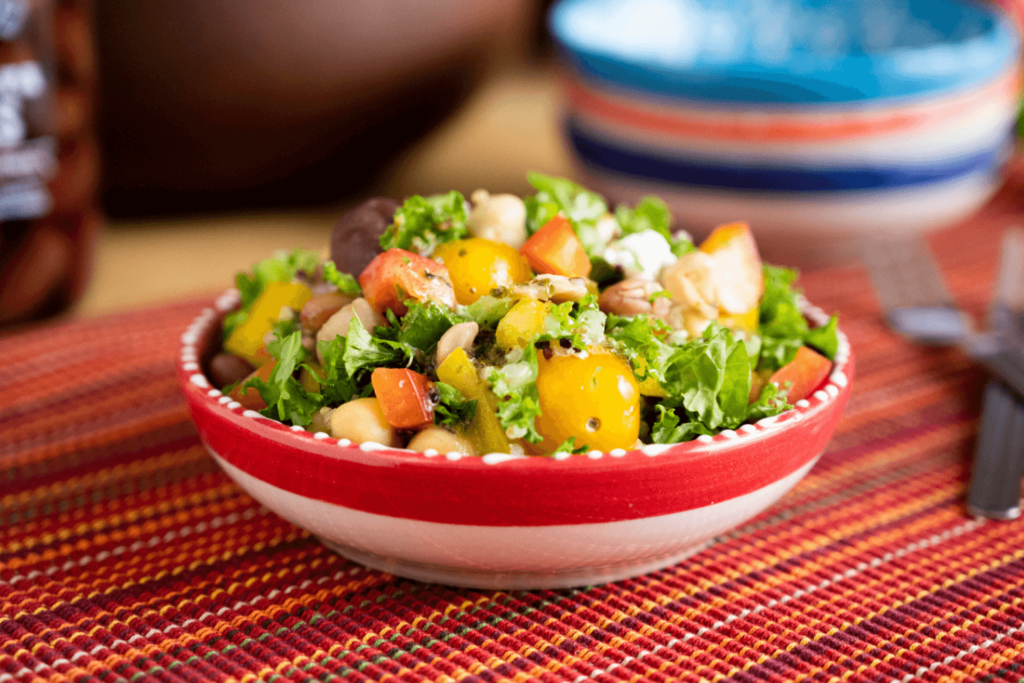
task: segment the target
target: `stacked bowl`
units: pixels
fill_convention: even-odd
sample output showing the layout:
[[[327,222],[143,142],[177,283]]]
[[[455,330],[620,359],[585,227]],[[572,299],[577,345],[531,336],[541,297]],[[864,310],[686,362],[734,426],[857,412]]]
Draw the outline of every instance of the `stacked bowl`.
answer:
[[[795,257],[840,255],[853,239],[917,233],[957,221],[977,209],[999,185],[999,170],[1013,148],[1012,130],[1020,97],[1020,42],[1011,22],[999,10],[966,0],[564,0],[552,7],[548,24],[562,57],[566,106],[565,135],[586,182],[614,200],[631,202],[653,192],[670,203],[680,224],[699,234],[724,221],[749,220],[769,254]]]

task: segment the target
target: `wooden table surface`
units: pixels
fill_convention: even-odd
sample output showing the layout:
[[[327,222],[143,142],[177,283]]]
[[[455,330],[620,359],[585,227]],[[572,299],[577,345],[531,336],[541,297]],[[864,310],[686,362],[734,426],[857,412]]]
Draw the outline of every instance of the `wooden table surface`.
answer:
[[[299,247],[319,249],[326,246],[331,226],[345,205],[331,208],[295,212],[179,218],[163,220],[113,222],[106,227],[97,247],[92,282],[74,314],[85,316],[121,311],[227,288],[236,272],[280,249]],[[467,194],[478,187],[523,194],[529,190],[524,175],[531,170],[570,176],[572,170],[558,134],[557,119],[559,105],[556,87],[549,73],[542,71],[501,72],[484,85],[458,114],[397,163],[372,192],[400,196],[457,189]]]

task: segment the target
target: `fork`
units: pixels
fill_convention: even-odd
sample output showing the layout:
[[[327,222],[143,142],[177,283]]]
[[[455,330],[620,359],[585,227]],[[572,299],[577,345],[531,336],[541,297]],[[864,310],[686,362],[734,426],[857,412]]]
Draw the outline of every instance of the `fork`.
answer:
[[[967,509],[970,514],[997,519],[1014,519],[1020,516],[1020,484],[1024,476],[1024,411],[1013,392],[998,380],[990,380],[985,390],[983,409],[967,501]],[[988,325],[995,333],[1011,338],[1019,338],[1024,317],[1024,230],[1013,228],[1004,233],[995,292],[988,314]]]
[[[1004,237],[995,297],[989,311],[989,333],[975,332],[970,318],[953,303],[932,255],[920,237],[902,241],[866,242],[862,245],[862,259],[868,269],[891,328],[914,342],[935,345],[957,345],[1000,379],[991,379],[986,387],[967,505],[970,514],[998,519],[1013,519],[1020,515],[1020,487],[1024,472],[1024,405],[1018,397],[1024,395],[1024,356],[1020,348],[1020,327],[1024,317],[1024,233],[1018,229],[1010,229]]]

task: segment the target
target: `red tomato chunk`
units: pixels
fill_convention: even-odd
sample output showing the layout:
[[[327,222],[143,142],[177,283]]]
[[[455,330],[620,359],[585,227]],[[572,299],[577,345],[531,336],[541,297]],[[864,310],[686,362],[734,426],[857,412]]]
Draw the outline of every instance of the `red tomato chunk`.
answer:
[[[385,417],[389,424],[396,429],[420,429],[433,423],[433,411],[435,403],[433,384],[426,376],[411,370],[405,369],[376,368],[371,375],[371,383]]]

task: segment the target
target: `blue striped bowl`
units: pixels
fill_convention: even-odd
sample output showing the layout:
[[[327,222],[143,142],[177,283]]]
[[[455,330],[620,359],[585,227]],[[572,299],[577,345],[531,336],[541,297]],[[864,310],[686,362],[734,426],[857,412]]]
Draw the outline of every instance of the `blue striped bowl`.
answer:
[[[784,243],[789,254],[795,241],[814,252],[821,252],[818,238],[827,238],[832,246],[870,232],[920,232],[953,222],[975,211],[999,185],[999,170],[1012,149],[1012,127],[1020,95],[1019,43],[1005,18],[976,4],[951,0],[878,0],[856,6],[885,8],[917,31],[891,37],[892,46],[870,52],[852,36],[845,41],[850,53],[829,54],[797,40],[788,52],[769,59],[751,48],[751,21],[731,10],[714,10],[710,0],[566,0],[552,8],[549,24],[564,55],[565,137],[589,183],[618,201],[632,201],[652,191],[669,201],[681,223],[699,234],[725,220],[748,219],[770,253],[774,243]],[[830,17],[850,35],[851,2],[773,3],[800,18],[794,7],[823,22]],[[666,48],[676,34],[732,36],[730,49],[709,54],[709,39],[697,39],[697,51]],[[644,42],[632,37],[653,22],[667,27]],[[728,5],[732,9],[766,5],[764,1],[744,0]],[[639,4],[645,9],[644,21],[627,19]],[[687,16],[701,29],[671,23]],[[795,37],[812,35],[793,28]]]

